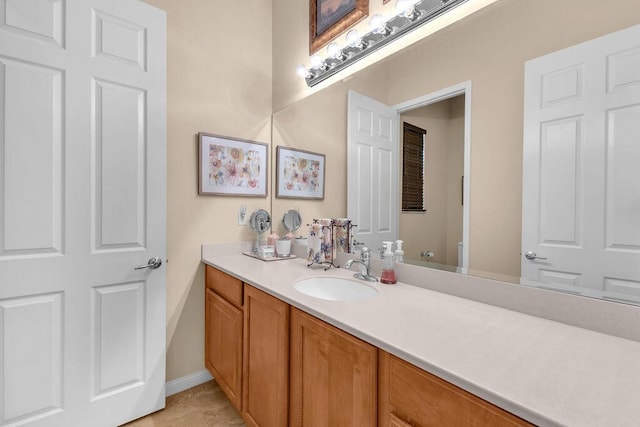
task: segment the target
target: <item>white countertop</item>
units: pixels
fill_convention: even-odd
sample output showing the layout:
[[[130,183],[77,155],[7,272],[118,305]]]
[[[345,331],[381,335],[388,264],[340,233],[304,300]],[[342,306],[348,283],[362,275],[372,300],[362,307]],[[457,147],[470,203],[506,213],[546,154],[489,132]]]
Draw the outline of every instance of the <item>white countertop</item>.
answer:
[[[370,299],[353,302],[327,301],[308,296],[293,289],[293,282],[306,277],[321,276],[351,277],[353,272],[342,269],[307,268],[305,260],[298,259],[270,262],[265,262],[239,254],[203,258],[203,262],[224,271],[321,319],[440,377],[535,424],[543,425],[598,426],[640,426],[640,343],[425,289],[400,283],[394,285],[372,284],[380,294]]]

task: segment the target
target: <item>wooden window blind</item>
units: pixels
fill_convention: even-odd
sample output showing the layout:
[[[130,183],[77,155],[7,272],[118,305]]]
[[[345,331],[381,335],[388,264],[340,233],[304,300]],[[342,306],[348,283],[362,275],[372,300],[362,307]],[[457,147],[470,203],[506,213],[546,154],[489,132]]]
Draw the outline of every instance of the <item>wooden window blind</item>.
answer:
[[[405,122],[403,125],[403,153],[402,186],[402,211],[425,212],[424,199],[424,149],[426,130],[420,128]]]

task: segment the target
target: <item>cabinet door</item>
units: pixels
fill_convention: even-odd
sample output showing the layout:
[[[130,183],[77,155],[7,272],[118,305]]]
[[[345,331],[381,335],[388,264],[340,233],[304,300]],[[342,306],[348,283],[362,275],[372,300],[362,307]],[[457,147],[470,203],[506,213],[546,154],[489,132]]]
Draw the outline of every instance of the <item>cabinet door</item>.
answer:
[[[248,426],[281,427],[287,425],[288,413],[289,347],[289,308],[288,304],[253,287],[245,284],[244,299],[244,361],[242,414]]]
[[[431,374],[379,349],[379,416],[380,426],[394,427],[399,426],[413,426],[417,427],[438,426],[525,426],[530,425],[525,421]]]
[[[377,359],[376,348],[342,331],[299,310],[292,308],[291,319],[291,355],[290,426],[376,426],[376,395]]]
[[[205,362],[206,366],[237,410],[241,411],[242,361],[243,312],[229,303],[210,289],[206,289],[205,316]]]

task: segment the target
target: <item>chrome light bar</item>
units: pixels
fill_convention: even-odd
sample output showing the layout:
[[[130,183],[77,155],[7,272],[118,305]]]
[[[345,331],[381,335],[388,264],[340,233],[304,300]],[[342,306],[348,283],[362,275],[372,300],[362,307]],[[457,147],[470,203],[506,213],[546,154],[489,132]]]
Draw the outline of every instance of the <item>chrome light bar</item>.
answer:
[[[330,56],[323,60],[317,61],[308,70],[302,67],[302,73],[308,86],[312,87],[328,78],[407,33],[442,15],[448,11],[469,0],[423,0],[417,2],[409,13],[402,12],[386,21],[380,16],[373,16],[371,24],[372,30],[362,37],[354,36],[355,30],[347,34],[348,45],[340,49],[334,42],[329,45]],[[379,18],[376,23],[373,18]]]

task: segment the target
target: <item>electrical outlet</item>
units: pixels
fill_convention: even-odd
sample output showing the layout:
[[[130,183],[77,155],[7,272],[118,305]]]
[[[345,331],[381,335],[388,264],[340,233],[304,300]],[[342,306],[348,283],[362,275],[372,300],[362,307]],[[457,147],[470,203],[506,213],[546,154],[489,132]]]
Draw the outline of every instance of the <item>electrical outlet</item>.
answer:
[[[247,219],[246,218],[246,205],[240,205],[240,207],[238,213],[238,225],[241,226],[245,226],[246,224]]]

